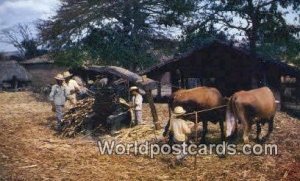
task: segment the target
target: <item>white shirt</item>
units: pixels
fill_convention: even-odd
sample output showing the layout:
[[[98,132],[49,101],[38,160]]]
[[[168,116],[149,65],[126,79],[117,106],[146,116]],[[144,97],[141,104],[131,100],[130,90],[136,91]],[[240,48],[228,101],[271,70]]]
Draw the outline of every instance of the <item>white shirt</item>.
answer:
[[[132,102],[134,106],[134,110],[139,111],[143,110],[142,109],[143,97],[139,94],[135,95],[132,97]]]
[[[68,83],[65,83],[65,85],[66,89],[70,92],[71,91],[75,91],[75,89],[81,90],[80,89],[80,87],[76,81],[72,79],[70,79]]]
[[[177,141],[184,142],[187,140],[187,135],[191,133],[191,130],[186,121],[182,119],[172,118],[174,119],[171,119],[169,130],[173,132],[175,140]]]

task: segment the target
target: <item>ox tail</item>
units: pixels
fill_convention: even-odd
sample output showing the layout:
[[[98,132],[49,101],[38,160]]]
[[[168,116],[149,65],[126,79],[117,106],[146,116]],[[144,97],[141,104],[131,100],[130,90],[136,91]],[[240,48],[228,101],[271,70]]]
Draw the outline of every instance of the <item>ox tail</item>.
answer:
[[[228,100],[227,104],[226,113],[226,137],[230,137],[234,135],[236,132],[237,131],[238,117],[236,110],[236,107],[234,103],[234,97],[230,97]]]

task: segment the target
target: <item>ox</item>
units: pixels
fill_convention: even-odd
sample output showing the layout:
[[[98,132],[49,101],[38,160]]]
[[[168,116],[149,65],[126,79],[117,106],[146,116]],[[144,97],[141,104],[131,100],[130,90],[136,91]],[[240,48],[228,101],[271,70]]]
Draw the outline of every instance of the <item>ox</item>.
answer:
[[[226,136],[230,136],[237,131],[237,123],[240,122],[243,127],[243,139],[244,143],[249,143],[249,133],[251,129],[252,124],[256,122],[257,132],[257,138],[256,136],[257,141],[260,141],[259,137],[261,132],[261,124],[268,123],[268,132],[266,136],[262,140],[267,139],[270,135],[273,129],[273,121],[276,111],[276,105],[275,98],[271,90],[265,86],[261,88],[255,89],[248,91],[240,91],[235,93],[230,99],[228,103],[226,114],[226,126],[227,124]]]
[[[220,92],[216,88],[206,87],[199,87],[195,88],[189,89],[184,90],[184,89],[176,91],[171,95],[169,103],[169,119],[168,123],[165,128],[164,136],[168,135],[168,131],[171,117],[171,109],[173,110],[177,106],[181,106],[188,112],[198,111],[201,110],[208,109],[220,106],[224,104],[224,100]],[[205,138],[207,131],[207,127],[208,121],[212,121],[215,125],[218,121],[220,126],[221,132],[221,139],[224,140],[225,138],[224,127],[225,109],[219,109],[213,110],[208,112],[198,113],[199,120],[203,122],[203,130],[201,140],[201,142],[205,142]],[[185,116],[186,119],[195,120],[195,115]]]

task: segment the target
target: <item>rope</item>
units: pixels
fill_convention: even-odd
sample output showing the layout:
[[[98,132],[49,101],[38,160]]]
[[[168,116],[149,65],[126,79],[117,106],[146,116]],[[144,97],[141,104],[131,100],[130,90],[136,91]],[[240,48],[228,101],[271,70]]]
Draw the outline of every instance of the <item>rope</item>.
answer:
[[[227,107],[227,105],[221,105],[223,106],[213,107],[215,108],[206,109],[198,111],[196,111],[189,113],[183,114],[183,116],[195,114],[198,115],[195,113],[199,113],[206,112],[218,109],[225,107]]]

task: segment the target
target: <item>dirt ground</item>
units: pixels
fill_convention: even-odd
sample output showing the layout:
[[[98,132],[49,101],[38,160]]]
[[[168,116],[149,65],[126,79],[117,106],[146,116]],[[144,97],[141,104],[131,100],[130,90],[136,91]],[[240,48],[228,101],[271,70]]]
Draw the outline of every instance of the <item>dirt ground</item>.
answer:
[[[82,136],[74,138],[66,138],[56,135],[52,127],[54,120],[50,104],[39,100],[31,92],[19,92],[15,93],[0,93],[0,180],[118,180],[196,180],[242,180],[246,179],[255,180],[300,180],[300,121],[283,113],[278,113],[276,116],[274,132],[268,142],[278,144],[278,155],[272,156],[237,155],[220,158],[216,154],[197,157],[197,171],[193,168],[194,157],[188,157],[184,164],[175,168],[171,168],[169,163],[173,156],[158,156],[153,159],[146,156],[133,156],[135,155],[119,156],[101,155],[98,150],[96,141],[88,137]],[[214,137],[219,134],[216,126],[209,124],[209,136]],[[166,107],[158,105],[159,116],[162,121],[164,117],[167,113]],[[149,122],[150,117],[146,115]]]

